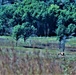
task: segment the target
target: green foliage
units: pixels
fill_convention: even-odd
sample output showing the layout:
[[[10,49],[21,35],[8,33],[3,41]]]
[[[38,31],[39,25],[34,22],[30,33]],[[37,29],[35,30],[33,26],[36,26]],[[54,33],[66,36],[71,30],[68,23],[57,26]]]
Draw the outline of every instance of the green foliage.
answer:
[[[61,37],[62,36],[65,34],[66,27],[63,25],[59,25],[56,31],[56,34]]]
[[[61,36],[65,34],[69,34],[70,36],[70,33],[75,32],[76,34],[76,29],[74,29],[76,25],[76,8],[75,3],[71,2],[68,1],[70,0],[67,0],[67,3],[66,0],[56,0],[58,1],[54,0],[44,0],[46,1],[42,0],[18,0],[13,3],[15,4],[2,5],[0,8],[0,35],[5,35],[7,32],[10,36],[11,34],[11,33],[8,33],[10,28],[12,27],[14,29],[12,33],[13,34],[14,33],[15,35],[19,34],[19,38],[21,36],[25,37],[26,36],[27,38],[27,33],[29,37],[32,33],[33,31],[35,34],[35,29],[36,29],[38,37],[39,36],[46,36],[59,35],[57,36],[61,35]],[[17,27],[17,31],[16,29]],[[71,30],[72,28],[72,32]],[[65,33],[64,31],[65,29]],[[56,34],[55,32],[56,30]]]
[[[22,32],[22,29],[20,25],[15,25],[17,26],[14,26],[13,32],[13,36],[17,38],[16,39],[17,41],[20,37]]]
[[[76,25],[75,24],[71,24],[69,25],[68,26],[66,32],[68,34],[69,34],[73,33],[76,29]]]
[[[25,23],[21,24],[23,25],[18,25],[14,26],[13,32],[13,36],[16,37],[16,41],[17,40],[22,37],[23,37],[25,42],[26,38],[35,33],[36,33],[36,29],[32,24],[32,26],[27,22]]]
[[[48,13],[57,12],[59,8],[59,6],[55,4],[56,5],[52,4],[51,4],[48,9]]]
[[[65,5],[63,10],[59,10],[60,14],[58,15],[57,26],[58,28],[57,29],[56,32],[58,36],[61,36],[61,33],[68,36],[71,35],[72,33],[76,33],[75,31],[76,31],[76,21],[75,21],[76,15],[75,15],[76,13],[75,12],[76,12],[75,5],[72,4],[67,4]],[[63,25],[64,27],[62,27],[62,30],[59,30],[61,27],[60,25]],[[63,32],[63,33],[62,33]],[[59,35],[60,34],[60,35]]]

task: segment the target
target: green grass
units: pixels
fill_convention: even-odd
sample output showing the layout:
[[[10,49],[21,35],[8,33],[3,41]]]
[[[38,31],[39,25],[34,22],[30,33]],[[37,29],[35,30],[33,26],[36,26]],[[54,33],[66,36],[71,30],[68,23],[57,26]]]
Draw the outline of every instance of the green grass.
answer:
[[[18,42],[18,46],[20,47],[26,45],[30,45],[31,43],[34,44],[39,43],[43,44],[52,43],[58,43],[57,37],[29,37],[26,41],[25,43],[23,40],[24,39],[19,39]],[[1,41],[0,39],[0,45],[3,46],[11,46],[12,45],[16,46],[16,40],[12,38],[14,37],[6,36],[0,36],[0,38],[7,39],[5,41]],[[76,37],[72,37],[74,38],[68,39],[70,40],[66,42],[66,46],[69,46],[76,47]],[[8,42],[6,41],[8,38]],[[13,40],[13,44],[12,43]],[[7,45],[7,43],[8,43],[8,44]]]
[[[76,37],[74,37],[70,39],[66,44],[73,47],[76,47]]]

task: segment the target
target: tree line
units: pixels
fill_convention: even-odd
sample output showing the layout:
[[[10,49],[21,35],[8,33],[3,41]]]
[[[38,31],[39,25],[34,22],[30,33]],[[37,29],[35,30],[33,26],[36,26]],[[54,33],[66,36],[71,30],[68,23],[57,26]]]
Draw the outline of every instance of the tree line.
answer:
[[[0,35],[6,35],[15,36],[17,40],[21,37],[23,37],[26,41],[26,38],[32,35],[32,34],[36,34],[38,36],[57,36],[55,35],[61,36],[65,35],[67,36],[74,32],[76,36],[76,0],[12,0],[15,2],[8,4],[4,4],[0,5]],[[13,1],[11,0],[7,0],[8,1]],[[4,0],[2,0],[4,1],[6,1]]]

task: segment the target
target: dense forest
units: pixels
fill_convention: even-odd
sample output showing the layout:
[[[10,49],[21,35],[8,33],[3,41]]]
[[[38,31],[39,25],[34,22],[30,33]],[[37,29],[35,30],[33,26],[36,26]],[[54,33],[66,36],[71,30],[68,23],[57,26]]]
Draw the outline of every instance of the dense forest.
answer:
[[[67,36],[71,34],[71,33],[75,33],[74,35],[76,36],[76,0],[0,0],[0,35],[3,36],[1,35],[11,36],[15,36],[17,40],[21,37],[25,38],[25,39],[33,34],[37,35],[38,36],[56,36],[56,35],[60,36],[67,35]]]

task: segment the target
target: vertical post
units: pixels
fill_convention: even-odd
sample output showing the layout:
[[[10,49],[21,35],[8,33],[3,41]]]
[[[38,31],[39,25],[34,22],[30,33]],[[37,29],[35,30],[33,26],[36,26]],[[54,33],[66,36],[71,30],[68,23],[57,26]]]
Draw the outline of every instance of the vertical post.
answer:
[[[60,36],[59,44],[60,54],[63,55],[64,55],[65,47],[66,40],[66,36],[65,35],[61,37]]]

